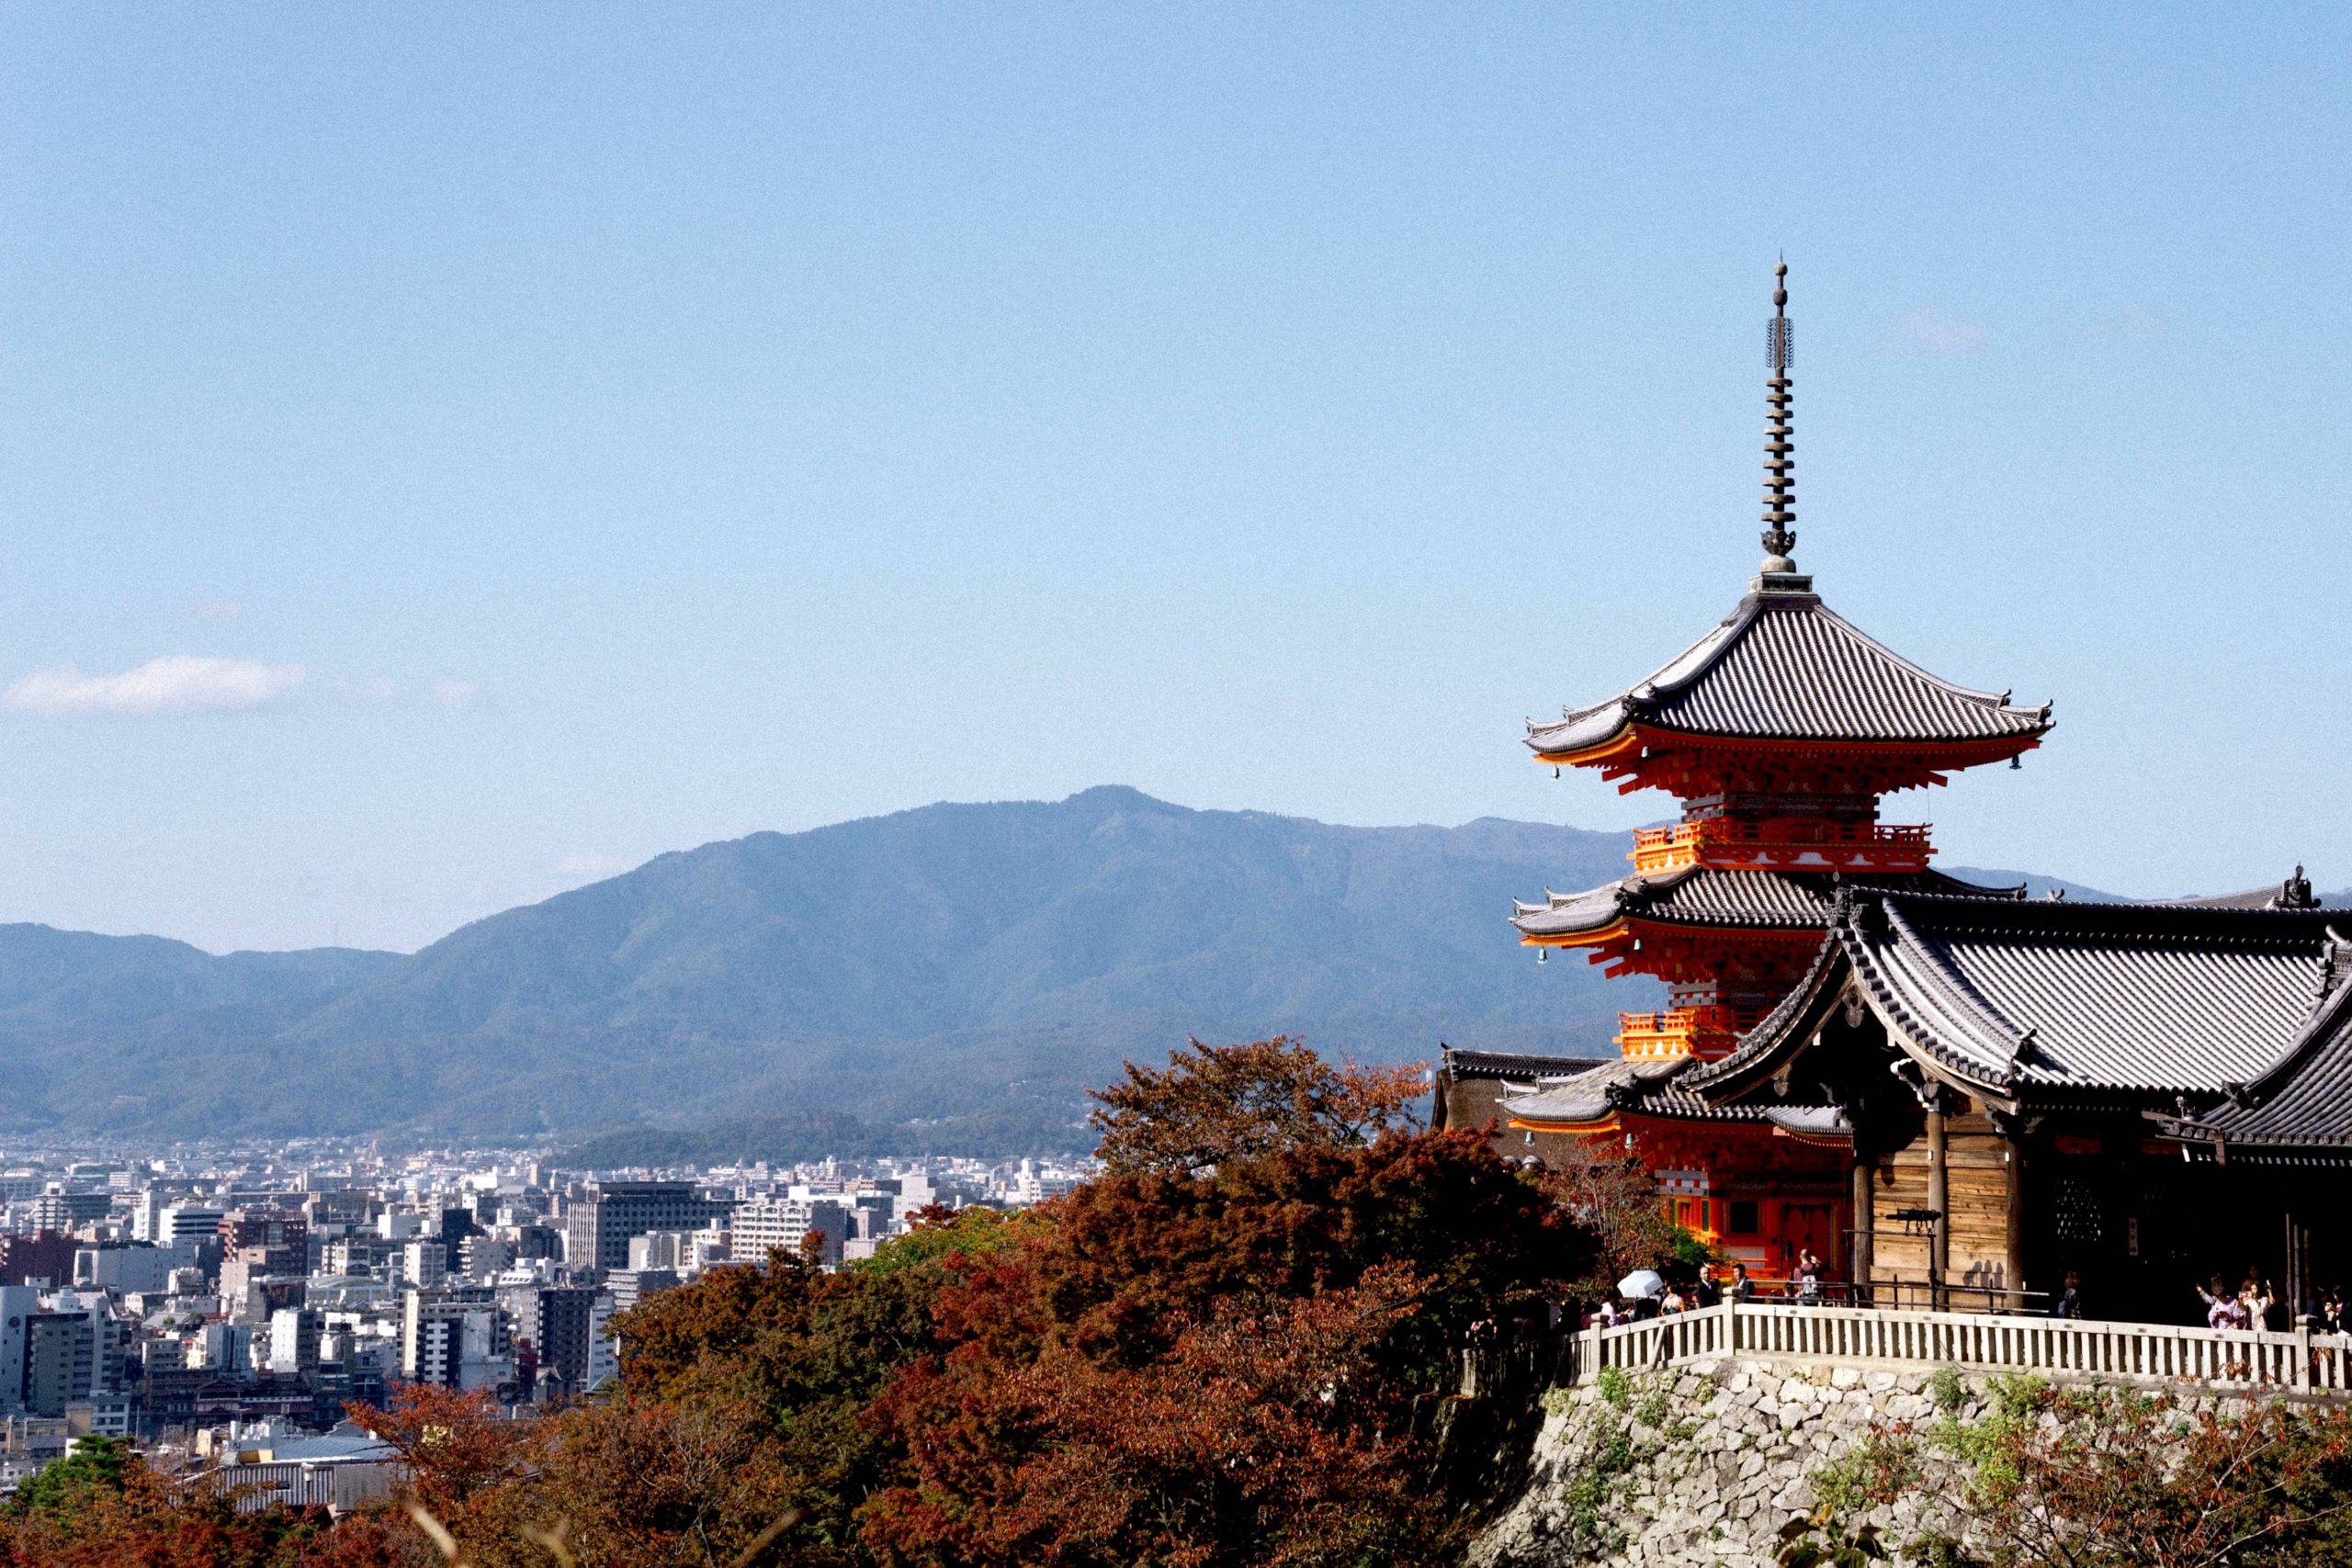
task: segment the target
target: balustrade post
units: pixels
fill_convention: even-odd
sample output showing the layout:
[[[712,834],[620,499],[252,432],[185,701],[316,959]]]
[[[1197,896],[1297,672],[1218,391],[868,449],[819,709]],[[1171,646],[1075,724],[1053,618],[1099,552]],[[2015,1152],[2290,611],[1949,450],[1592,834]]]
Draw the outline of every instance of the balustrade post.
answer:
[[[1575,1381],[1579,1384],[1589,1383],[1597,1379],[1600,1369],[1601,1327],[1597,1319],[1586,1325],[1582,1335],[1583,1341],[1577,1369]]]
[[[2295,1319],[2295,1362],[2292,1372],[2292,1386],[2298,1389],[2307,1389],[2311,1386],[2312,1364],[2312,1315],[2300,1313]]]

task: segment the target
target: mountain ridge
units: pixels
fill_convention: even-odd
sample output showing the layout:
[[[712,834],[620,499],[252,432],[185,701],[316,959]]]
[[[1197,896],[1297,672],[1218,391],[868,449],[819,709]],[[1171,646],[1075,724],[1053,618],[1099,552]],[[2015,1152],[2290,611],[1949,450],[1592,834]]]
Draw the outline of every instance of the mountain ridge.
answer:
[[[1616,1007],[1645,1001],[1573,965],[1538,968],[1504,924],[1511,895],[1602,880],[1623,870],[1623,836],[1489,818],[1458,827],[1352,828],[1261,812],[1196,812],[1122,786],[1102,786],[1057,802],[944,804],[790,834],[762,833],[662,855],[622,875],[472,922],[412,955],[287,955],[266,995],[241,980],[255,963],[240,957],[209,985],[110,982],[122,999],[77,1021],[60,985],[25,1017],[8,1011],[10,971],[42,966],[0,936],[0,1050],[16,1125],[154,1132],[429,1129],[523,1134],[611,1120],[834,1111],[891,1122],[1008,1111],[1068,1121],[1084,1088],[1195,1032],[1216,1039],[1288,1029],[1368,1056],[1429,1055],[1447,1034],[1501,1047],[1574,1048],[1606,1037]],[[197,950],[154,939],[86,939],[132,944],[170,979]]]
[[[537,1137],[622,1123],[682,1125],[722,1120],[803,1129],[859,1125],[931,1147],[967,1134],[1002,1142],[1069,1128],[1087,1088],[1183,1040],[1303,1032],[1320,1048],[1388,1060],[1429,1057],[1440,1043],[1577,1054],[1605,1050],[1617,1010],[1656,1005],[1658,989],[1569,962],[1538,966],[1505,924],[1511,897],[1597,884],[1624,874],[1625,835],[1486,817],[1456,827],[1351,828],[1261,811],[1200,811],[1107,784],[1054,802],[944,803],[786,834],[764,832],[669,852],[619,875],[471,922],[411,955],[342,949],[211,955],[180,942],[0,925],[0,1127],[167,1134],[399,1132]],[[2103,898],[2098,890],[2016,873],[1962,872],[1976,879]]]

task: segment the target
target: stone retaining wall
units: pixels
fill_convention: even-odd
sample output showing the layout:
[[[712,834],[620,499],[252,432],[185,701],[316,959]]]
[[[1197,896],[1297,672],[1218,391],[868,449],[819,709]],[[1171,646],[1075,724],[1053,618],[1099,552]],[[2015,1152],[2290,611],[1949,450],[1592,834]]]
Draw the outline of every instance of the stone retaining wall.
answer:
[[[1869,1438],[1874,1424],[1928,1423],[1948,1413],[1972,1422],[1985,1414],[1983,1378],[1963,1378],[1955,1409],[1939,1406],[1929,1372],[1729,1360],[1700,1363],[1551,1393],[1526,1491],[1477,1541],[1470,1559],[1480,1568],[1543,1568],[1584,1562],[1770,1568],[1781,1548],[1779,1530],[1816,1506],[1811,1476]],[[1961,1523],[1936,1498],[1949,1491],[1930,1458],[1928,1485],[1888,1508],[1854,1516],[1849,1523],[1876,1522],[1894,1547],[1927,1530],[1957,1535]]]

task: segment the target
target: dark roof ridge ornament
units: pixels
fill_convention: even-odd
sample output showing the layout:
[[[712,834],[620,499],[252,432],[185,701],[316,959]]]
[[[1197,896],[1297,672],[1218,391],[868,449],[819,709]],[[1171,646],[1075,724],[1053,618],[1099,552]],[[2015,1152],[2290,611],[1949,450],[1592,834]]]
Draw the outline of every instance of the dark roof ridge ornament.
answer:
[[[1798,571],[1791,555],[1796,544],[1792,415],[1792,323],[1785,314],[1787,268],[1784,257],[1776,264],[1775,314],[1768,322],[1768,421],[1762,518],[1767,526],[1759,539],[1767,554],[1750,588],[1758,593],[1811,593],[1811,578]]]

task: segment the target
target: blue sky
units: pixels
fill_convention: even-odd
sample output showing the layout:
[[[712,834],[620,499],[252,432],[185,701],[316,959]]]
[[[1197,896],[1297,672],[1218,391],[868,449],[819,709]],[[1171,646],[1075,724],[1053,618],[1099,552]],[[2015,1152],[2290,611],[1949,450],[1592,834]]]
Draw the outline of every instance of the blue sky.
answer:
[[[1984,773],[1887,815],[1935,821],[1946,856],[2161,896],[2272,881],[2302,858],[2324,886],[2352,885],[2352,682],[2341,648],[2352,377],[2352,25],[2341,8],[1984,7],[58,6],[6,7],[0,130],[0,917],[233,945],[422,944],[458,923],[682,846],[954,798],[1048,797],[1117,781],[1182,802],[1376,823],[1515,816],[1617,829],[1670,809],[1525,761],[1521,719],[1610,694],[1727,612],[1755,564],[1769,267],[1786,249],[1798,329],[1799,558],[1840,613],[1951,679],[2058,702],[2059,729],[2021,772]]]

